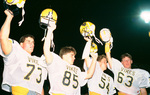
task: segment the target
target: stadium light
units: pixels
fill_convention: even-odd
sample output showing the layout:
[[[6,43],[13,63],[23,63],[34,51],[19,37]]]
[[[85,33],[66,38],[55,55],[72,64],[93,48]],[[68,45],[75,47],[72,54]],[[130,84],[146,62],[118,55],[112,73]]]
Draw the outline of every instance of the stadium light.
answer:
[[[149,23],[150,21],[150,11],[143,11],[140,16],[145,22],[145,23]],[[150,30],[148,34],[149,36],[150,38]]]
[[[143,11],[140,16],[145,22],[145,23],[149,23],[150,21],[150,11]]]

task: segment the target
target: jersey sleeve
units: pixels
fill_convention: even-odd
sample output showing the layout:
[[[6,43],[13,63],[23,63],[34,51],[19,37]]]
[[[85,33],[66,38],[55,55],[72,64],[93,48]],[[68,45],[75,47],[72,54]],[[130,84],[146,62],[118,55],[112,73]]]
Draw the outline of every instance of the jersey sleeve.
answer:
[[[8,40],[12,43],[12,47],[16,46],[17,44],[15,43],[18,43],[14,40],[10,39]],[[6,56],[3,52],[1,47],[1,43],[0,45],[0,54],[2,57],[6,57]],[[8,56],[8,55],[7,54],[7,56]]]
[[[92,60],[90,57],[88,60],[89,65],[88,63],[88,67],[89,66],[88,68],[85,62],[84,61],[83,67],[86,72],[89,68],[91,64]]]
[[[17,53],[18,54],[20,50],[24,50],[22,48],[17,41],[10,39],[9,40],[11,41],[12,45],[12,50],[9,55],[5,55],[2,50],[0,46],[0,55],[3,57],[4,63],[8,65],[9,64],[14,63],[12,62],[16,63],[13,61],[15,61],[17,57]],[[20,55],[19,54],[19,56],[20,56]]]
[[[83,52],[82,57],[82,59],[84,59],[89,56],[90,52],[91,42],[86,42]]]
[[[87,74],[87,72],[81,72],[80,75],[80,85],[81,87],[85,85],[87,83],[88,79],[85,79]]]
[[[51,52],[53,57],[53,59],[51,63],[50,64],[50,65],[56,62],[57,63],[62,63],[59,61],[62,61],[61,57],[53,52]]]
[[[137,79],[141,80],[139,82],[139,87],[142,88],[146,88],[150,87],[150,80],[149,79],[150,75],[147,71],[143,70],[139,70],[138,72],[139,72],[138,76],[139,78]]]
[[[112,72],[116,72],[116,70],[122,67],[123,67],[122,63],[118,60],[114,58],[112,58],[112,68],[110,68],[109,64],[108,67]]]
[[[41,55],[40,60],[40,62],[38,64],[43,67],[46,68],[47,67],[46,60],[44,55]],[[36,57],[36,56],[35,55],[35,57]]]

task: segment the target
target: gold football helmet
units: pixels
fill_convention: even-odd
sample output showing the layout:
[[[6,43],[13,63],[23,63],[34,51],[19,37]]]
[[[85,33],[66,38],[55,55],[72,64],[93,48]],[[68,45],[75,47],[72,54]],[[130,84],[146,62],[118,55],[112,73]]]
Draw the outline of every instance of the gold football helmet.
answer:
[[[110,41],[111,37],[111,33],[109,29],[105,28],[101,29],[99,34],[102,41],[106,42]]]
[[[27,0],[4,0],[3,4],[5,9],[8,9],[12,11],[14,13],[12,15],[16,16],[17,14],[18,16],[19,12],[18,8],[22,8],[22,19],[23,20],[19,21],[20,22],[18,23],[20,27],[24,20],[25,10],[24,9],[24,5],[26,1]],[[16,5],[16,7],[11,7],[12,5]]]
[[[40,25],[43,25],[48,26],[49,25],[49,21],[55,21],[56,24],[57,20],[57,13],[52,9],[46,8],[48,9],[45,9],[41,12],[40,17]]]
[[[26,0],[5,0],[8,5],[15,5],[19,8],[25,7],[24,6]]]
[[[80,27],[80,33],[81,33],[83,37],[87,37],[87,36],[91,37],[94,36],[95,30],[95,25],[92,23],[88,21],[84,22],[83,23]]]
[[[84,22],[83,23],[80,27],[80,32],[83,37],[92,37],[90,38],[94,37],[94,39],[95,39],[97,43],[101,43],[103,46],[103,44],[97,37],[96,39],[95,32],[95,25],[92,23],[88,21]]]
[[[90,53],[97,53],[98,49],[97,45],[93,42],[91,44]]]
[[[105,43],[110,42],[110,51],[113,47],[113,38],[109,29],[105,28],[101,29],[99,34],[101,39],[102,39],[103,43],[104,41]]]

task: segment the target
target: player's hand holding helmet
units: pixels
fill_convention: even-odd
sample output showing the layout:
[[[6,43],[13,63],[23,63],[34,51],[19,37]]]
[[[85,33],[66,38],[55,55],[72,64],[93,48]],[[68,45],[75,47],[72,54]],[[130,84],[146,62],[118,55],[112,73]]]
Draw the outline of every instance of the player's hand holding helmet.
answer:
[[[53,9],[47,8],[45,9],[41,12],[40,17],[39,23],[41,28],[45,30],[44,34],[44,38],[43,36],[42,41],[45,39],[47,32],[47,30],[51,29],[49,30],[52,31],[56,29],[57,15],[57,14]],[[53,47],[53,52],[55,48],[55,45],[53,41],[53,36],[51,40],[52,41],[51,44],[52,49]]]
[[[4,12],[6,15],[7,16],[11,18],[13,18],[14,17],[13,12],[8,9],[7,8]]]
[[[100,33],[100,37],[103,42],[105,42],[105,53],[110,52],[113,46],[113,38],[112,38],[110,30],[106,28],[102,28],[104,29],[101,29],[99,35]]]
[[[46,9],[45,9],[41,12],[40,17],[40,21],[39,21],[41,28],[46,29],[49,24],[49,22],[55,22],[56,24],[57,20],[57,13],[52,9],[48,8]]]
[[[26,0],[5,0],[3,1],[3,5],[5,9],[6,10],[10,10],[14,13],[12,14],[10,11],[11,14],[15,16],[19,14],[19,9],[17,8],[22,8],[22,15],[21,13],[22,17],[22,19],[23,20],[19,21],[19,26],[21,26],[22,22],[23,24],[25,12],[24,7],[24,3],[25,5]]]
[[[102,43],[97,37],[96,39],[95,32],[95,25],[92,23],[88,21],[84,22],[83,23],[80,27],[80,32],[83,37],[87,37],[91,38],[94,37],[97,43],[101,43],[102,45]]]
[[[49,29],[52,33],[56,28],[56,23],[54,22],[49,22],[48,31]]]

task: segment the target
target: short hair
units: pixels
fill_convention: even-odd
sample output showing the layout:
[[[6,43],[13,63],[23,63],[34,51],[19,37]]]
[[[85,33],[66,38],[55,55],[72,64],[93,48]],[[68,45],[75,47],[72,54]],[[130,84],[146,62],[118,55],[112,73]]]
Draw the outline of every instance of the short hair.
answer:
[[[66,46],[62,48],[61,49],[59,53],[59,55],[62,59],[62,56],[66,54],[67,53],[74,52],[75,56],[76,55],[76,51],[75,48],[74,48],[71,46]]]
[[[106,57],[106,55],[102,54],[103,55],[98,55],[97,61],[100,61],[104,58],[108,59]]]
[[[26,38],[30,37],[34,39],[36,38],[34,36],[30,34],[25,34],[27,35],[24,35],[20,38],[19,43],[23,43],[24,42]]]
[[[132,57],[129,53],[125,53],[121,55],[121,60],[126,57],[129,57],[132,61]]]

